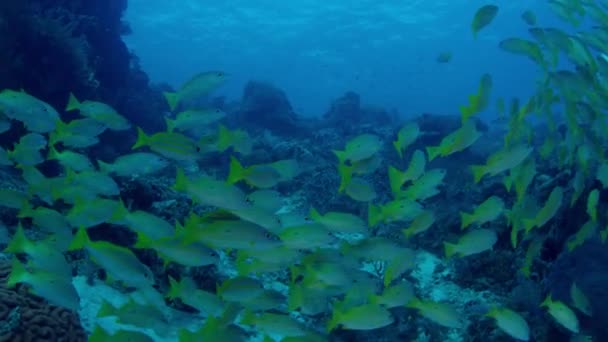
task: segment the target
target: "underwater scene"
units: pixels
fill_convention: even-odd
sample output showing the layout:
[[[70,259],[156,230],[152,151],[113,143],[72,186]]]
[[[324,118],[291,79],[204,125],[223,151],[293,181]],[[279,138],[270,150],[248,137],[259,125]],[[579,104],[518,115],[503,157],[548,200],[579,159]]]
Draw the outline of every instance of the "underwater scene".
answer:
[[[0,8],[0,341],[217,341],[312,342],[381,341],[608,341],[608,0],[471,1],[301,0],[162,1],[158,0],[2,0]]]

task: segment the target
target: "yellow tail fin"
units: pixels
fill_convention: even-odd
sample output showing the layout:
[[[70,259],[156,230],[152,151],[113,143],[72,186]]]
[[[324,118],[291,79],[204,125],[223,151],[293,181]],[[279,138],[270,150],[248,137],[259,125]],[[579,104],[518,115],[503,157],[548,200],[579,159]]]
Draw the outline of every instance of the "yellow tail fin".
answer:
[[[177,106],[179,101],[179,97],[177,93],[173,92],[164,92],[163,94],[169,106],[171,111],[174,111]]]
[[[81,104],[78,100],[73,93],[70,93],[68,103],[65,110],[68,111],[78,110],[79,109]]]

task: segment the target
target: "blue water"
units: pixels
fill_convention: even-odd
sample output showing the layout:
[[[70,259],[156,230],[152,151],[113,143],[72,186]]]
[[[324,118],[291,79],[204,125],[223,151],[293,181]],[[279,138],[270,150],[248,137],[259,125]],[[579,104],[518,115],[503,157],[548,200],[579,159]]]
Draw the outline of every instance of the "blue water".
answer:
[[[498,49],[498,41],[511,36],[526,37],[528,27],[521,19],[521,13],[528,8],[537,14],[539,26],[564,27],[544,2],[527,2],[532,5],[508,1],[494,2],[501,8],[497,19],[474,40],[469,24],[477,8],[487,2],[456,0],[451,1],[341,0],[292,0],[288,1],[256,0],[209,1],[187,0],[172,2],[157,0],[130,0],[126,18],[134,33],[124,38],[130,48],[139,56],[143,67],[154,82],[166,82],[176,87],[198,71],[219,69],[231,74],[230,81],[216,94],[238,99],[246,82],[251,79],[269,81],[286,92],[296,111],[303,116],[321,116],[332,100],[350,90],[360,93],[363,102],[389,109],[395,108],[405,117],[427,112],[446,114],[458,114],[458,105],[466,103],[467,96],[475,91],[480,77],[485,72],[491,73],[494,81],[493,97],[529,96],[533,92],[538,74],[538,67],[525,58],[512,55]],[[441,51],[451,51],[454,59],[448,64],[437,64],[436,57]],[[491,117],[495,114],[492,107],[481,116]]]

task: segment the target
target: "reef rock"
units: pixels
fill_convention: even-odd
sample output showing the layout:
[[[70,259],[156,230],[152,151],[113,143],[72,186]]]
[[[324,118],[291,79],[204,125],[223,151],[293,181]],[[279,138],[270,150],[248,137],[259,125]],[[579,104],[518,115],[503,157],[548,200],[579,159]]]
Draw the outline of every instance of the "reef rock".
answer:
[[[250,81],[245,86],[238,115],[241,120],[250,125],[262,127],[268,129],[274,133],[284,135],[296,133],[298,124],[298,116],[294,111],[287,97],[283,91],[268,83],[257,81]]]

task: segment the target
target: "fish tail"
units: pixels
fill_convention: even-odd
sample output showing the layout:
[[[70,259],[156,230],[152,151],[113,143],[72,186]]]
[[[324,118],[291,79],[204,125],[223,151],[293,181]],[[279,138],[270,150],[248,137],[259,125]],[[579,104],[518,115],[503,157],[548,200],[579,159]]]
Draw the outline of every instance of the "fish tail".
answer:
[[[474,165],[470,167],[473,173],[474,178],[474,182],[477,183],[482,179],[485,174],[485,170],[484,166],[480,165]]]
[[[436,158],[440,153],[440,148],[437,146],[429,146],[425,148],[428,156],[428,160],[429,162]]]
[[[400,159],[403,159],[403,153],[401,149],[401,145],[399,140],[395,140],[397,141],[393,141],[393,145],[395,148]]]
[[[97,160],[97,162],[100,172],[105,174],[109,174],[113,172],[113,169],[112,164],[107,163],[100,160]]]
[[[53,145],[50,145],[49,147],[49,151],[47,157],[48,160],[58,160],[59,158],[59,152],[55,149]]]
[[[173,132],[176,126],[176,120],[173,120],[167,117],[164,118],[167,128],[167,132]]]
[[[17,284],[25,281],[29,278],[29,274],[26,269],[24,265],[14,256],[12,263],[11,272],[5,284],[9,287],[13,287]]]
[[[336,156],[338,158],[339,164],[344,164],[346,161],[346,151],[334,150],[333,151],[333,152]]]
[[[25,253],[30,243],[24,233],[23,228],[19,222],[18,227],[12,239],[9,243],[7,248],[3,251],[13,253]]]
[[[444,242],[444,247],[446,258],[451,258],[457,252],[456,249],[457,245],[452,243]]]
[[[123,220],[129,213],[129,211],[125,205],[123,200],[119,198],[119,204],[116,209],[113,213],[110,219],[111,222],[118,222]]]
[[[143,130],[139,127],[137,127],[137,139],[135,144],[133,145],[132,150],[134,150],[144,146],[148,144],[148,137]]]
[[[111,316],[115,315],[117,310],[114,306],[113,306],[108,302],[104,300],[96,316],[97,318]]]
[[[311,207],[309,214],[310,218],[315,221],[317,221],[322,218],[321,217],[320,213],[313,207]]]
[[[352,177],[353,167],[340,163],[338,166],[338,170],[341,180],[338,191],[339,193],[343,192],[350,183],[352,179]]]
[[[166,295],[167,300],[168,299],[172,299],[179,298],[181,295],[183,288],[183,283],[174,279],[174,278],[170,276],[168,277],[169,281],[170,287]]]
[[[246,170],[238,160],[233,156],[231,156],[231,159],[229,169],[229,173],[226,182],[230,184],[233,184],[238,182],[244,179]]]
[[[461,220],[461,230],[463,230],[469,226],[472,222],[474,218],[474,216],[470,214],[464,212],[460,212]]]
[[[178,94],[174,92],[163,92],[163,94],[169,106],[171,111],[174,111],[177,106],[179,99]]]
[[[518,243],[518,235],[519,231],[516,226],[517,225],[513,225],[510,236],[511,244],[514,249],[517,247]]]
[[[72,92],[71,94],[70,92],[68,102],[66,106],[65,110],[68,111],[78,110],[81,104]]]
[[[217,145],[219,152],[223,152],[229,148],[232,144],[232,135],[230,131],[223,125],[219,125],[218,140]]]
[[[76,234],[68,247],[68,251],[79,250],[77,249],[82,249],[90,243],[90,240],[87,233],[86,229],[83,227],[81,227]]]
[[[183,170],[184,169],[178,168],[177,171],[175,183],[172,188],[177,191],[185,191],[187,188],[188,180]]]
[[[370,227],[373,227],[383,220],[381,208],[378,206],[371,204],[370,204],[368,208],[368,223]]]
[[[17,215],[18,218],[27,218],[32,217],[33,213],[34,215],[34,210],[30,202],[28,201],[24,201]]]
[[[389,167],[388,172],[390,187],[393,194],[397,194],[401,189],[402,185],[403,185],[404,173],[394,167],[390,166]]]

